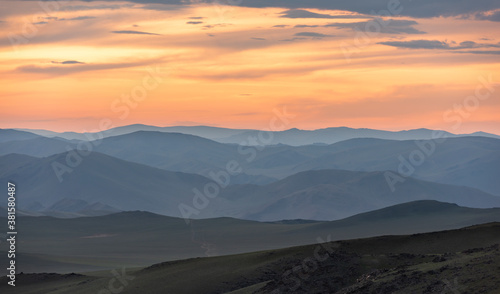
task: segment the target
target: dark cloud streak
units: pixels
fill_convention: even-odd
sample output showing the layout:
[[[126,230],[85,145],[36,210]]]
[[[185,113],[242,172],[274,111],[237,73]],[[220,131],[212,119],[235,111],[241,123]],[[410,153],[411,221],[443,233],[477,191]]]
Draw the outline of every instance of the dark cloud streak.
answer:
[[[119,34],[130,34],[147,35],[160,35],[160,34],[145,32],[140,31],[126,30],[122,30],[120,31],[112,31],[112,33]]]
[[[371,15],[378,14],[382,11],[387,11],[389,5],[402,8],[400,15],[421,18],[427,18],[443,16],[454,16],[471,15],[477,13],[483,13],[500,9],[500,1],[496,0],[483,0],[467,1],[445,0],[424,0],[414,1],[392,0],[368,0],[346,1],[318,0],[248,0],[242,2],[239,6],[258,8],[281,8],[294,10],[299,9],[314,9],[337,10],[356,12],[362,14]],[[148,5],[143,9],[162,10],[173,10],[183,6],[202,4],[213,4],[214,0],[199,0],[190,2],[182,0],[129,0],[129,2]],[[123,0],[108,0],[108,2],[118,2]],[[90,2],[99,0],[86,0]]]

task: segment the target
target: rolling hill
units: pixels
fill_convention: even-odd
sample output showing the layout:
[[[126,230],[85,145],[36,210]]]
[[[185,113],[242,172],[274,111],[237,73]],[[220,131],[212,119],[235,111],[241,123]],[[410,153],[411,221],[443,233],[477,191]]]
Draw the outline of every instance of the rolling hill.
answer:
[[[433,133],[437,130],[423,129],[419,129],[400,131],[388,131],[369,129],[357,129],[345,127],[335,127],[315,130],[301,130],[296,128],[283,131],[272,132],[274,139],[271,144],[283,144],[293,146],[299,146],[317,144],[332,144],[347,140],[359,138],[371,138],[391,140],[428,140],[433,138]],[[244,141],[249,137],[257,137],[260,131],[253,130],[251,131],[243,132],[229,137],[217,139],[217,142],[239,144]],[[500,136],[481,132],[470,134],[462,134],[458,135],[442,131],[438,131],[449,137],[478,136],[500,139]]]
[[[100,203],[121,211],[136,210],[143,210],[176,217],[183,216],[178,206],[183,204],[192,208],[201,205],[193,203],[196,194],[194,189],[204,192],[206,187],[216,185],[219,192],[204,201],[202,209],[198,209],[188,217],[194,218],[231,217],[263,221],[273,221],[287,219],[333,220],[372,210],[415,200],[436,200],[477,208],[500,207],[500,197],[491,195],[475,189],[434,183],[408,178],[392,193],[387,183],[384,172],[359,172],[336,170],[325,170],[301,172],[279,181],[264,185],[231,185],[226,187],[218,186],[212,180],[198,175],[167,171],[118,159],[110,156],[94,152],[82,158],[79,165],[71,167],[67,165],[59,180],[53,164],[67,164],[67,160],[74,153],[68,152],[41,159],[12,154],[0,157],[0,166],[6,169],[0,171],[0,181],[13,181],[19,185],[18,189],[24,196],[18,200],[18,208],[30,211],[44,211],[61,201],[77,201],[89,204]],[[17,160],[26,163],[9,165]],[[0,204],[5,206],[5,198]]]
[[[123,135],[140,131],[148,131],[172,133],[179,133],[197,136],[209,139],[214,139],[227,137],[250,131],[246,129],[234,129],[204,126],[180,126],[162,127],[139,124],[132,124],[134,125],[129,125],[112,128],[108,130],[105,130],[99,133],[99,136],[107,137]],[[42,136],[49,137],[58,137],[70,140],[88,140],[87,136],[96,137],[97,133],[90,132],[88,133],[62,132],[62,133],[44,130],[26,129],[16,129],[16,130],[28,132]]]
[[[21,140],[11,141],[0,143],[0,156],[9,154],[14,153],[23,154],[36,157],[45,157],[64,152],[76,148],[76,144],[59,138],[55,139],[43,137],[37,137],[37,138]]]
[[[331,144],[346,140],[357,138],[373,138],[393,140],[423,140],[432,138],[432,133],[437,130],[423,129],[418,129],[398,131],[388,131],[362,128],[358,129],[345,127],[333,127],[324,129],[310,130],[302,130],[294,128],[282,131],[278,131],[272,132],[275,140],[265,145],[270,145],[283,144],[293,146],[297,146],[317,144]],[[140,131],[149,131],[173,133],[179,133],[197,136],[223,143],[239,144],[244,141],[247,141],[248,137],[257,137],[261,130],[239,129],[234,129],[204,126],[180,126],[162,127],[138,124],[116,127],[102,132],[99,134],[105,137],[123,135]],[[60,133],[44,130],[22,129],[15,129],[21,131],[30,132],[39,135],[49,137],[58,137],[70,140],[87,140],[87,138],[83,133],[67,132]],[[454,134],[447,132],[443,132],[449,137],[477,136],[495,138],[500,139],[500,136],[483,132],[477,132],[469,134]],[[86,133],[91,136],[95,136],[97,133]]]
[[[18,198],[18,207],[27,210],[34,210],[32,206],[41,206],[38,210],[45,209],[64,199],[82,200],[90,204],[98,202],[122,210],[141,209],[168,215],[179,215],[178,204],[193,195],[192,188],[200,188],[210,180],[200,176],[182,173],[171,172],[120,160],[106,155],[95,152],[83,158],[77,167],[66,167],[72,170],[60,175],[64,181],[60,182],[54,170],[54,163],[65,164],[69,152],[45,158],[32,160],[27,156],[27,163],[23,165],[11,166],[1,162],[11,162],[20,157],[19,155],[8,155],[0,157],[0,166],[7,169],[0,172],[2,181],[13,181],[18,184],[18,190],[23,197]]]
[[[121,283],[116,283],[122,293],[240,293],[353,293],[455,293],[461,291],[496,294],[500,284],[497,273],[500,262],[500,223],[492,223],[461,229],[413,235],[389,236],[333,242],[219,257],[200,258],[158,263],[145,268],[118,268],[113,271],[96,272],[84,274],[18,274],[18,285],[15,289],[7,285],[5,276],[0,279],[0,288],[3,293],[70,293],[74,294],[107,291],[111,280],[117,276],[121,277]]]
[[[491,194],[500,195],[500,183],[495,180],[495,175],[500,174],[500,140],[496,139],[480,137],[466,137],[462,138],[450,138],[441,143],[430,141],[392,141],[372,139],[355,139],[338,143],[330,146],[336,150],[307,161],[294,167],[295,172],[304,170],[321,169],[340,169],[362,171],[378,171],[389,170],[398,171],[401,166],[403,171],[414,169],[411,176],[421,179],[437,182],[458,185],[463,185],[480,189]],[[424,154],[423,162],[417,157],[416,162],[421,164],[411,164],[410,155],[419,153]],[[426,154],[422,149],[433,151]],[[434,148],[429,144],[434,144]]]
[[[2,143],[12,141],[17,141],[21,140],[34,139],[39,137],[41,136],[28,132],[10,129],[0,129],[0,143]]]
[[[103,216],[66,219],[47,217],[20,217],[17,224],[22,230],[23,242],[18,245],[20,270],[27,272],[41,272],[45,271],[68,272],[107,268],[114,266],[140,266],[162,261],[198,257],[223,255],[281,248],[314,243],[319,238],[331,240],[350,239],[382,235],[419,233],[456,228],[500,220],[500,208],[492,209],[477,209],[461,207],[451,204],[432,201],[418,201],[394,206],[336,221],[326,222],[267,223],[226,218],[196,220],[187,225],[183,219],[168,217],[145,212],[125,212]],[[0,251],[7,250],[6,243],[0,243]],[[7,254],[0,254],[0,262],[6,258]]]
[[[185,134],[147,131],[139,131],[106,138],[101,141],[95,141],[92,150],[113,156],[121,159],[171,171],[193,173],[208,177],[210,172],[217,172],[225,169],[228,162],[235,160],[242,166],[244,172],[232,178],[232,184],[267,184],[302,171],[325,169],[338,169],[356,171],[399,171],[420,179],[454,185],[463,185],[479,189],[492,194],[500,196],[500,183],[494,176],[500,173],[500,140],[481,136],[448,138],[444,141],[387,140],[366,138],[346,140],[332,145],[312,145],[295,147],[284,145],[248,147],[220,143],[199,137]],[[0,143],[0,154],[17,153],[40,157],[53,155],[66,151],[77,143],[58,139],[41,138]]]
[[[299,218],[303,219],[326,220],[339,219],[355,214],[415,200],[436,200],[444,202],[456,203],[463,206],[483,208],[494,207],[500,207],[500,197],[491,195],[475,189],[429,182],[408,178],[393,193],[387,184],[384,172],[357,172],[337,170],[320,170],[303,172],[291,176],[277,182],[262,186],[237,186],[229,188],[220,196],[235,203],[232,217],[265,221]]]

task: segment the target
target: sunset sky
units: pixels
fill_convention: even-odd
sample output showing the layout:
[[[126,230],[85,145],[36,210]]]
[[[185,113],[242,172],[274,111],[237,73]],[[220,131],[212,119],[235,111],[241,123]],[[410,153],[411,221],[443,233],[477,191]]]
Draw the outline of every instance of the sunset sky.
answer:
[[[117,126],[138,123],[162,126],[183,125],[205,125],[225,127],[266,129],[273,114],[273,109],[286,107],[295,116],[290,123],[289,128],[312,129],[341,126],[395,130],[422,128],[444,129],[456,133],[483,131],[500,134],[500,0],[459,1],[445,0],[400,1],[252,0],[189,1],[173,0],[136,0],[132,1],[0,1],[0,128],[25,128],[80,132],[97,129],[102,119],[109,119]]]

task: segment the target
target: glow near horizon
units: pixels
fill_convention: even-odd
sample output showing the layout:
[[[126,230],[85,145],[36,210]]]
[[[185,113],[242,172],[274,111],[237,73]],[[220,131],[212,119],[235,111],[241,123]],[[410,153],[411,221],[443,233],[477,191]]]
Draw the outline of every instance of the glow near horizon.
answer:
[[[500,134],[500,90],[496,90],[473,111],[468,112],[459,128],[455,128],[453,121],[443,119],[443,114],[472,95],[479,84],[478,77],[492,75],[500,72],[499,54],[460,53],[456,50],[422,49],[401,49],[377,43],[391,41],[432,40],[447,41],[452,47],[466,40],[494,45],[500,40],[500,33],[494,22],[454,18],[415,19],[403,17],[393,19],[414,20],[419,23],[411,26],[427,34],[378,34],[351,56],[351,63],[345,60],[341,43],[353,44],[356,32],[350,29],[319,27],[325,24],[357,22],[367,19],[292,19],[279,17],[287,9],[275,8],[215,7],[211,5],[184,7],[176,10],[158,11],[147,9],[138,4],[112,2],[121,9],[91,9],[54,12],[54,17],[68,19],[85,16],[94,18],[60,21],[42,19],[45,15],[33,1],[9,1],[0,18],[0,31],[1,116],[0,127],[42,129],[79,132],[98,128],[100,119],[109,118],[117,126],[139,123],[151,125],[207,125],[232,128],[265,129],[273,115],[273,109],[285,106],[295,117],[287,128],[312,129],[340,126],[389,130],[426,128],[447,130],[457,134],[483,131]],[[112,104],[140,84],[148,67],[161,64],[163,82],[122,119],[119,113],[111,111]],[[7,38],[10,33],[20,33],[22,26],[34,16],[49,23],[37,25],[38,32],[15,52]],[[320,38],[307,37],[291,42],[280,41],[293,38],[299,32],[313,32],[331,36]],[[73,6],[89,7],[107,2],[72,2]],[[116,34],[111,31],[136,31],[154,33],[160,35],[130,34]],[[345,12],[308,9],[313,12],[333,15]],[[85,64],[60,64],[71,59]],[[294,28],[295,24],[318,27]],[[494,51],[494,47],[471,50]],[[190,21],[201,21],[203,24],[186,24]],[[282,29],[274,25],[288,25]],[[199,16],[204,19],[189,19]]]

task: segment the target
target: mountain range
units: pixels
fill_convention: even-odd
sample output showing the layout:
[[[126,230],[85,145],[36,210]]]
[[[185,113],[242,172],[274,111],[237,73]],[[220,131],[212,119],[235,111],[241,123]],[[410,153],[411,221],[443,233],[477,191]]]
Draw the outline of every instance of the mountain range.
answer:
[[[44,158],[36,158],[23,155],[11,154],[0,157],[0,181],[12,181],[19,184],[19,190],[23,195],[17,202],[19,208],[28,211],[51,211],[55,208],[59,208],[63,211],[77,211],[75,208],[68,209],[68,203],[84,211],[88,205],[97,203],[106,206],[104,210],[115,211],[143,210],[170,216],[196,218],[231,217],[263,221],[273,221],[285,219],[335,220],[355,214],[415,200],[437,200],[476,208],[500,207],[500,197],[472,188],[455,186],[419,180],[410,177],[398,184],[398,188],[392,191],[387,183],[386,172],[363,172],[339,170],[317,170],[301,172],[278,181],[264,185],[225,185],[223,178],[207,178],[199,175],[177,172],[172,172],[123,160],[96,152],[91,153],[82,159],[78,166],[68,168],[59,180],[53,164],[66,164],[67,160],[74,153],[68,152]],[[200,194],[205,194],[206,203],[200,209],[195,190]],[[216,195],[208,195],[207,186],[217,190]],[[180,205],[187,211],[195,211],[186,215],[182,212]],[[5,198],[1,204],[5,205]]]
[[[258,138],[262,130],[238,129],[233,129],[205,126],[182,126],[162,127],[139,124],[117,127],[99,132],[89,132],[85,133],[67,132],[60,133],[44,130],[22,129],[15,129],[47,137],[58,137],[70,140],[89,140],[89,137],[105,137],[121,135],[132,133],[139,131],[151,131],[173,133],[179,133],[197,136],[223,143],[227,143],[240,144],[246,141],[246,145],[270,145],[283,144],[293,146],[320,144],[332,144],[338,142],[356,138],[375,138],[393,140],[425,140],[432,139],[435,133],[439,132],[448,137],[480,136],[500,139],[499,135],[482,132],[477,132],[469,134],[454,134],[444,131],[425,129],[417,129],[401,131],[387,131],[363,128],[358,129],[345,127],[335,127],[313,130],[301,130],[296,128],[280,131],[265,131],[273,134],[264,136],[267,137],[272,136],[273,140],[266,142],[266,140],[255,143],[248,139],[251,137]]]
[[[85,148],[121,159],[171,171],[199,174],[210,178],[210,172],[217,173],[225,169],[228,162],[236,160],[242,168],[242,172],[231,177],[231,184],[268,184],[303,171],[327,169],[335,169],[357,171],[393,171],[419,179],[447,184],[467,186],[500,196],[500,182],[496,180],[496,175],[500,173],[500,140],[481,136],[448,138],[436,140],[393,140],[366,138],[351,139],[329,145],[290,146],[286,145],[260,146],[242,146],[231,144],[223,144],[197,136],[153,131],[140,131],[131,133],[109,137],[100,140],[86,142],[88,147],[81,146],[78,142],[55,138],[40,137],[23,140],[16,140],[0,143],[0,155],[16,153],[39,157],[51,156],[76,148]]]

